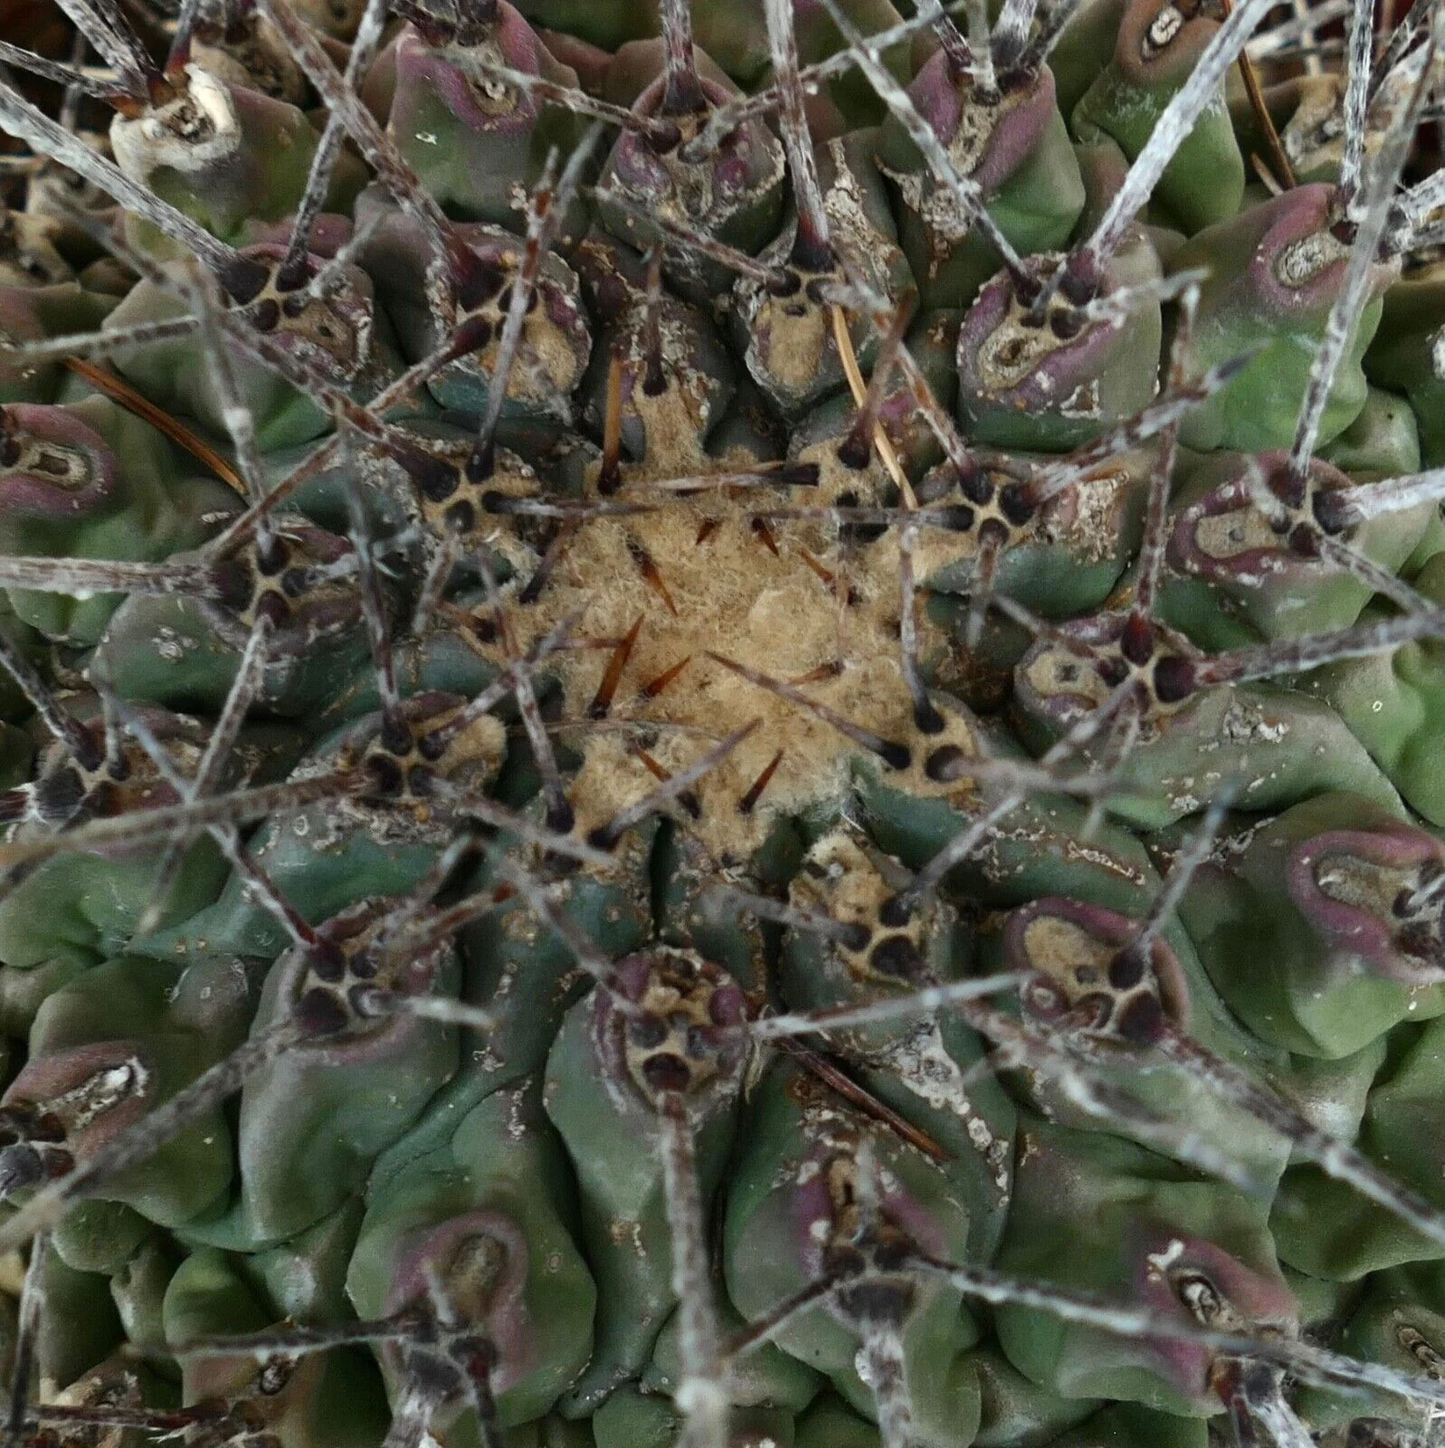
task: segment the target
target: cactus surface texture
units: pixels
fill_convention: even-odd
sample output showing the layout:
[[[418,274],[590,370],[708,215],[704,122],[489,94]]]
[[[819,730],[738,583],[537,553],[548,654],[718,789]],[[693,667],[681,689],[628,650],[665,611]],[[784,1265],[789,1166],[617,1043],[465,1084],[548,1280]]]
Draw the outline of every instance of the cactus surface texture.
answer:
[[[0,1448],[1445,1448],[1445,0],[52,0],[0,0]]]

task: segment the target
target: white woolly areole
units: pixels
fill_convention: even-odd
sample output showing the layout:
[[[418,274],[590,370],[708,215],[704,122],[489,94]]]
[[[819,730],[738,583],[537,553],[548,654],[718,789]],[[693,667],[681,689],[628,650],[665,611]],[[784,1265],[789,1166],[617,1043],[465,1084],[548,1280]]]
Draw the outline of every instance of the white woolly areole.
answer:
[[[195,64],[186,66],[187,88],[183,94],[135,119],[117,115],[111,123],[110,138],[116,162],[128,177],[145,184],[156,170],[165,166],[184,173],[197,173],[224,160],[240,148],[241,131],[231,93],[224,83]],[[183,135],[177,125],[189,108],[204,124],[204,134],[196,136]]]

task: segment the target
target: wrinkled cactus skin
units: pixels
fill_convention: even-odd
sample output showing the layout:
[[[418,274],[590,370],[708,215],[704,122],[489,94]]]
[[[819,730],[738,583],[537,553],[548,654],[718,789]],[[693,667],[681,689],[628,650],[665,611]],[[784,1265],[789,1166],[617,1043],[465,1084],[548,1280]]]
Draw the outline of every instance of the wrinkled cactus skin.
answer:
[[[0,19],[0,1372],[10,1448],[1439,1448],[1445,1395],[1445,4],[1144,0],[928,4],[907,0],[57,0]]]

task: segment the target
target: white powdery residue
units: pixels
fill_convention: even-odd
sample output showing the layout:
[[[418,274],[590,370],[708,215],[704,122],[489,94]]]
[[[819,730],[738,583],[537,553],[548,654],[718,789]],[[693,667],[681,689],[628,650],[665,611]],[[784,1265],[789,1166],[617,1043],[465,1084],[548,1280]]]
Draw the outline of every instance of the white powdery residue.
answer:
[[[615,1219],[607,1225],[608,1234],[614,1245],[619,1247],[630,1244],[637,1257],[642,1260],[646,1260],[647,1254],[642,1238],[640,1222],[633,1220]]]
[[[1361,1116],[1360,1103],[1347,1100],[1336,1100],[1327,1094],[1303,1099],[1295,1098],[1295,1105],[1310,1124],[1327,1135],[1348,1140],[1353,1139],[1359,1129]]]
[[[1169,1269],[1175,1265],[1185,1252],[1185,1242],[1173,1238],[1161,1252],[1147,1255],[1145,1259],[1151,1279],[1157,1281],[1162,1280]]]
[[[1073,488],[1074,515],[1068,526],[1060,528],[1047,523],[1043,531],[1049,542],[1067,542],[1083,563],[1096,563],[1112,556],[1117,549],[1118,506],[1121,493],[1128,479],[1118,472],[1080,480]]]
[[[831,224],[858,235],[865,235],[873,229],[868,219],[860,186],[850,167],[846,151],[840,141],[834,140],[827,143],[835,174],[824,200],[826,217]]]
[[[992,1170],[994,1183],[1001,1192],[1007,1192],[1009,1183],[1004,1146],[987,1122],[973,1107],[963,1083],[963,1073],[944,1046],[936,1018],[928,1018],[917,1025],[906,1038],[890,1047],[884,1055],[883,1064],[895,1071],[912,1090],[933,1108],[953,1115],[963,1123],[970,1140]]]
[[[138,1057],[132,1056],[117,1065],[100,1071],[67,1092],[51,1099],[49,1109],[62,1120],[72,1132],[82,1130],[124,1101],[145,1097],[150,1087],[150,1073]]]
[[[857,1375],[864,1385],[871,1390],[874,1386],[872,1368],[867,1347],[863,1346],[859,1348],[855,1354],[854,1368]]]
[[[1080,384],[1065,398],[1057,405],[1060,413],[1063,417],[1093,420],[1101,417],[1101,411],[1098,379],[1092,379],[1088,382]]]
[[[1283,720],[1270,721],[1258,706],[1250,706],[1236,697],[1229,705],[1220,723],[1220,738],[1226,742],[1239,744],[1260,742],[1273,744],[1281,742],[1289,732],[1290,725]]]
[[[510,1140],[517,1141],[523,1140],[527,1134],[526,1120],[523,1111],[524,1093],[519,1090],[507,1094],[506,1121],[505,1131]]]
[[[156,655],[168,663],[176,663],[181,661],[191,644],[179,636],[176,631],[168,626],[161,626],[152,641]]]
[[[1129,866],[1104,850],[1075,841],[1065,839],[1063,852],[1068,858],[1089,863],[1131,882],[1140,884],[1144,883],[1144,875],[1137,867]]]

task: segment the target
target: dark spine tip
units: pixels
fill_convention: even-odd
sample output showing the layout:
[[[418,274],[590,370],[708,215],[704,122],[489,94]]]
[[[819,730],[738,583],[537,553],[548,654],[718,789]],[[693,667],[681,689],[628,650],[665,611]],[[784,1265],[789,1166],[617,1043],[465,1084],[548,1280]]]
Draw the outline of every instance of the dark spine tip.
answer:
[[[1042,284],[1036,278],[1027,272],[1010,270],[1010,276],[1013,294],[1019,306],[1026,308],[1033,308],[1043,294]]]
[[[351,1019],[350,1014],[334,994],[321,987],[313,987],[305,992],[297,1003],[294,1014],[297,1025],[307,1037],[322,1038],[339,1034],[347,1028]]]
[[[678,1094],[685,1092],[691,1084],[692,1076],[686,1061],[676,1054],[661,1053],[649,1057],[641,1066],[642,1073],[650,1086],[659,1093]]]
[[[1190,660],[1178,655],[1167,655],[1154,664],[1153,675],[1154,692],[1159,701],[1164,704],[1178,703],[1189,697],[1198,687],[1196,665]]]
[[[470,454],[465,465],[465,474],[468,481],[474,483],[480,483],[492,478],[495,468],[495,440],[489,437],[484,440],[480,439]]]
[[[363,765],[370,781],[369,793],[377,797],[395,797],[400,794],[404,785],[404,774],[396,761],[382,754],[368,755]]]
[[[907,934],[897,933],[886,936],[874,946],[869,956],[869,965],[880,973],[899,980],[920,981],[927,975],[927,961],[915,943]]]
[[[670,155],[682,142],[682,131],[675,121],[662,117],[661,108],[659,116],[648,128],[644,134],[646,145],[656,156]],[[685,111],[675,111],[670,114],[683,114]]]
[[[915,726],[921,734],[931,736],[943,732],[946,726],[946,719],[931,701],[923,699],[914,704],[913,715]]]
[[[912,916],[913,902],[907,892],[893,895],[883,903],[878,912],[880,922],[891,929],[901,929],[908,924]]]
[[[912,751],[906,746],[895,741],[881,740],[876,747],[876,752],[888,767],[900,771],[908,768],[912,761]]]
[[[398,456],[397,461],[426,499],[434,503],[444,502],[453,495],[461,484],[461,478],[457,467],[452,463],[419,451],[406,450],[405,454]]]
[[[626,1025],[628,1039],[640,1049],[654,1050],[668,1038],[668,1028],[665,1022],[657,1016],[647,1011],[632,1018]]]
[[[1059,290],[1068,301],[1077,307],[1085,306],[1097,297],[1101,288],[1102,280],[1097,263],[1092,256],[1084,252],[1070,253],[1064,264],[1063,274],[1059,284]]]
[[[1060,310],[1051,314],[1049,321],[1050,328],[1054,336],[1062,341],[1071,340],[1082,332],[1085,322],[1084,313],[1076,308],[1066,311]]]
[[[224,269],[219,278],[222,287],[237,305],[246,305],[255,299],[266,286],[270,274],[267,266],[256,260],[238,255]]]
[[[710,110],[706,96],[694,71],[690,69],[676,69],[669,74],[662,99],[657,112],[660,117],[668,118],[707,115]],[[677,144],[681,143],[681,131],[677,130]]]
[[[303,245],[293,252],[288,252],[277,270],[275,277],[275,289],[284,293],[296,293],[309,282],[308,253]]]
[[[559,835],[565,836],[571,833],[576,823],[575,811],[569,801],[562,799],[553,803],[548,809],[546,815],[547,828]]]
[[[461,27],[471,31],[476,37],[468,43],[479,44],[488,38],[499,17],[499,0],[461,0],[458,6]]]
[[[1117,1017],[1117,1027],[1121,1035],[1132,1044],[1139,1046],[1155,1045],[1161,1041],[1167,1032],[1167,1020],[1161,1003],[1153,995],[1143,994],[1131,999]]]
[[[14,1195],[39,1185],[48,1175],[44,1156],[34,1147],[26,1143],[4,1147],[0,1152],[0,1200],[9,1201]]]
[[[419,764],[412,764],[406,768],[406,787],[413,797],[421,799],[429,797],[434,791],[436,783],[436,775],[430,768]]]
[[[105,759],[104,747],[89,730],[78,725],[70,741],[71,750],[76,764],[82,769],[88,772],[98,771],[104,763]]]
[[[1137,613],[1132,613],[1126,621],[1120,639],[1120,651],[1127,661],[1137,667],[1144,667],[1154,655],[1154,630],[1148,619]]]
[[[928,756],[925,765],[925,772],[928,778],[938,783],[951,783],[964,776],[968,768],[968,757],[959,746],[949,744],[932,751]]]
[[[268,590],[256,602],[253,609],[254,618],[258,621],[263,619],[271,624],[274,629],[281,629],[290,621],[292,614],[291,605],[281,593],[273,590]]]
[[[412,752],[413,745],[413,736],[403,719],[387,718],[382,721],[378,736],[381,747],[393,756],[404,757]]]
[[[446,239],[447,262],[454,300],[463,311],[472,311],[496,294],[502,284],[501,274],[495,267],[485,261],[463,241],[455,231],[449,230]]]
[[[800,217],[798,228],[789,257],[790,266],[801,272],[820,274],[831,272],[836,264],[836,256],[830,243],[818,235],[804,217]]]
[[[82,805],[85,798],[85,784],[75,769],[67,767],[40,778],[33,786],[33,800],[36,814],[40,820],[47,822],[61,822]]]
[[[289,550],[283,538],[275,534],[270,534],[258,539],[254,554],[256,570],[263,577],[275,577],[284,570],[289,560]]]
[[[971,503],[977,506],[983,506],[991,501],[994,495],[994,485],[991,476],[975,463],[958,473],[957,482],[960,493]]]
[[[1122,657],[1106,655],[1092,660],[1094,672],[1108,687],[1113,688],[1123,683],[1129,674],[1129,667]]]
[[[1010,523],[1017,527],[1021,527],[1032,519],[1038,508],[1038,504],[1030,488],[1024,483],[1012,482],[1005,485],[999,493],[999,507]]]
[[[1290,550],[1295,556],[1308,559],[1318,558],[1320,554],[1320,539],[1319,534],[1314,527],[1307,523],[1302,522],[1295,525],[1290,531],[1288,539]]]
[[[330,983],[336,983],[343,979],[347,972],[347,960],[345,954],[335,942],[324,938],[318,938],[308,947],[307,959],[311,971],[317,978]]]
[[[1308,492],[1308,480],[1307,471],[1301,471],[1294,464],[1293,459],[1272,470],[1267,480],[1267,485],[1271,493],[1288,508],[1297,509],[1303,506]]]
[[[1117,990],[1131,989],[1139,984],[1144,978],[1146,971],[1146,964],[1142,952],[1131,944],[1121,950],[1115,955],[1108,968],[1108,977],[1110,985]]]
[[[486,304],[502,290],[505,280],[502,272],[496,266],[484,261],[469,249],[466,253],[470,260],[458,277],[456,288],[456,301],[464,311],[471,312]]]
[[[1349,527],[1351,520],[1348,506],[1335,491],[1321,490],[1316,492],[1312,502],[1312,509],[1317,525],[1327,535],[1336,536],[1342,533]]]
[[[485,316],[472,316],[467,318],[456,327],[449,350],[450,356],[454,358],[463,356],[482,349],[491,342],[494,331],[493,323]]]
[[[837,457],[844,466],[854,471],[860,471],[868,467],[872,454],[871,439],[861,427],[855,427],[837,450]],[[871,434],[871,425],[866,431]]]

